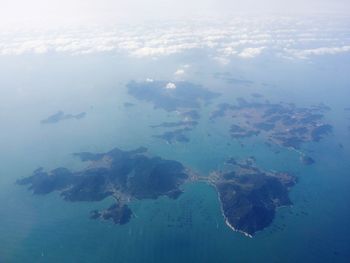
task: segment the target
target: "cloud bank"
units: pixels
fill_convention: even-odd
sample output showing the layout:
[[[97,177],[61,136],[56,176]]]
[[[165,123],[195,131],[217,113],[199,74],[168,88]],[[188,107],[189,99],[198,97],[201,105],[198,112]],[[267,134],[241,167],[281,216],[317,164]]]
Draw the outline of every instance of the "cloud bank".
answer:
[[[312,18],[278,16],[274,17],[236,17],[226,20],[184,21],[159,24],[157,23],[138,26],[116,27],[96,27],[29,32],[24,30],[14,31],[0,31],[0,55],[7,56],[30,54],[63,53],[71,55],[79,55],[110,52],[124,54],[137,58],[155,58],[174,55],[195,50],[203,50],[216,61],[224,65],[229,63],[233,59],[255,59],[266,54],[273,55],[283,58],[296,59],[311,59],[316,56],[333,55],[350,52],[350,23],[348,18],[340,17],[332,20],[328,17],[321,16]],[[178,76],[184,74],[186,68],[182,67],[174,73]]]

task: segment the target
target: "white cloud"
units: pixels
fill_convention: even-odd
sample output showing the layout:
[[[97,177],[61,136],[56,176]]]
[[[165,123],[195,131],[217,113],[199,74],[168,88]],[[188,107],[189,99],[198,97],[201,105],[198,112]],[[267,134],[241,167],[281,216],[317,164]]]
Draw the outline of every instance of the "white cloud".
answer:
[[[338,54],[350,51],[350,38],[347,22],[340,19],[336,21],[325,18],[275,17],[235,17],[234,19],[218,21],[192,21],[187,23],[175,22],[152,27],[145,25],[130,27],[119,27],[108,29],[96,27],[73,29],[63,29],[59,31],[37,31],[33,32],[23,31],[0,31],[0,55],[19,55],[28,53],[41,54],[60,52],[73,55],[109,52],[120,53],[139,58],[157,58],[185,52],[196,49],[204,49],[210,57],[222,65],[226,65],[236,58],[253,58],[258,56],[265,50],[280,57],[299,59],[310,59],[315,56]],[[188,65],[182,65],[174,72],[175,76],[183,76],[187,71]]]
[[[224,57],[217,56],[212,58],[214,59],[214,60],[220,64],[226,66],[224,65],[228,65],[230,62],[230,60],[228,58]]]
[[[239,57],[244,58],[253,58],[261,54],[262,52],[265,48],[265,47],[252,48],[250,47],[251,48],[246,48],[238,54]]]
[[[168,84],[164,87],[167,89],[171,89],[169,90],[176,89],[176,84],[175,84],[171,82],[167,83]]]
[[[180,68],[181,69],[177,69],[174,74],[174,75],[179,76],[181,76],[185,74],[185,70]]]
[[[189,64],[184,64],[180,66],[174,73],[175,76],[177,77],[181,77],[185,75],[187,70],[191,67],[190,66]]]
[[[233,49],[235,48],[231,46],[228,46],[224,48],[220,51],[222,51],[223,55],[228,56],[233,55],[238,53],[237,50]]]
[[[341,53],[350,52],[350,46],[342,46],[340,47],[322,47],[318,48],[301,50],[291,49],[290,50],[286,49],[286,52],[292,55],[293,57],[301,59],[306,59],[310,57],[311,56],[330,55],[333,55]]]
[[[147,77],[146,82],[154,82],[154,80],[150,78],[148,78]]]

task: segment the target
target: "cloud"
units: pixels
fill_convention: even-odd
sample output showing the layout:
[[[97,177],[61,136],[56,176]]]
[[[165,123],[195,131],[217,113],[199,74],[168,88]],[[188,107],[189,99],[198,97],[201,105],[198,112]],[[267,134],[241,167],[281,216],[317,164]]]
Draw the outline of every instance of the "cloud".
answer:
[[[180,66],[174,73],[175,76],[180,77],[186,74],[186,72],[191,66],[188,64],[184,64]]]
[[[261,54],[262,52],[265,48],[266,47],[260,47],[256,48],[246,48],[238,54],[239,57],[244,58],[253,58]]]
[[[262,17],[237,17],[232,19],[179,22],[171,22],[164,24],[131,26],[120,26],[113,28],[92,27],[86,28],[66,28],[54,31],[26,31],[21,29],[12,31],[0,31],[0,55],[20,55],[30,53],[36,54],[57,53],[62,53],[74,55],[101,53],[120,53],[140,59],[147,58],[156,58],[174,55],[196,50],[203,50],[215,61],[222,65],[226,65],[236,59],[254,59],[264,52],[284,58],[303,59],[311,59],[316,56],[337,54],[349,52],[350,42],[348,27],[348,20],[341,18],[317,17],[307,18],[278,16]],[[175,76],[183,76],[187,71],[188,66],[184,65],[176,69]]]
[[[181,76],[185,74],[185,70],[181,68],[179,69],[177,69],[174,74],[174,75],[179,76]]]
[[[167,89],[171,89],[170,90],[176,89],[176,84],[175,84],[171,82],[167,83],[168,84],[164,87]]]
[[[226,57],[214,56],[216,57],[213,57],[214,60],[220,64],[226,66],[224,65],[228,65],[230,62],[230,60]]]
[[[149,46],[146,45],[151,43],[145,43],[143,47],[136,49],[135,49],[131,51],[131,55],[137,57],[141,58],[146,57],[156,57],[175,54],[183,52],[187,50],[195,49],[201,47],[195,42],[189,42],[187,43],[185,42],[172,45],[172,44],[168,45],[168,41],[164,41],[164,43],[157,43],[156,45],[153,43]],[[172,37],[176,38],[176,35]],[[171,36],[168,37],[171,38]]]
[[[178,77],[182,77],[186,74],[187,70],[191,67],[189,64],[184,64],[180,66],[174,73],[175,76]]]
[[[350,52],[350,44],[349,46],[333,47],[322,47],[318,48],[301,50],[291,49],[290,50],[286,49],[286,52],[292,55],[293,57],[301,59],[307,59],[311,56],[329,55],[333,55],[341,53]]]
[[[221,48],[221,53],[226,56],[228,56],[233,55],[238,53],[236,49],[235,51],[235,47],[238,45],[236,44],[231,43],[231,46],[228,46],[222,49]]]

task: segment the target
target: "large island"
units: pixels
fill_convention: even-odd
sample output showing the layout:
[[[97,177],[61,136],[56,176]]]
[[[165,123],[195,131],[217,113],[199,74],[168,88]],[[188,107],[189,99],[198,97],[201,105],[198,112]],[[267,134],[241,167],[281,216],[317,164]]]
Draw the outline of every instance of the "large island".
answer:
[[[238,161],[234,159],[229,159],[222,171],[213,172],[208,178],[208,182],[216,188],[218,194],[226,224],[232,229],[243,233],[248,236],[252,237],[256,232],[261,230],[270,225],[274,218],[276,209],[282,206],[287,206],[292,204],[288,195],[289,189],[296,183],[296,178],[287,173],[265,171],[258,168],[255,164],[254,158],[250,158],[242,161]]]
[[[64,200],[73,202],[82,201],[100,201],[110,196],[114,197],[115,203],[111,205],[108,209],[101,211],[96,210],[91,212],[91,218],[111,219],[115,224],[125,224],[130,220],[132,213],[127,204],[132,200],[155,199],[161,196],[167,196],[174,199],[178,197],[182,192],[180,188],[182,184],[191,178],[190,171],[177,161],[167,160],[157,157],[153,157],[148,154],[146,148],[140,148],[130,151],[126,151],[116,148],[106,153],[93,153],[85,152],[74,154],[85,162],[89,162],[89,165],[81,171],[73,172],[65,168],[58,168],[48,172],[45,171],[41,168],[37,169],[31,176],[18,180],[17,183],[21,185],[29,185],[29,189],[35,194],[47,194],[57,190]]]
[[[187,182],[203,181],[215,187],[218,192],[224,217],[228,226],[249,236],[269,225],[273,220],[276,208],[291,204],[288,194],[289,188],[295,184],[295,178],[289,174],[262,170],[256,167],[253,157],[243,161],[237,161],[233,159],[228,160],[222,170],[214,172],[207,176],[201,176],[186,168],[178,161],[168,160],[152,156],[148,153],[146,148],[141,147],[135,150],[125,151],[117,148],[105,153],[96,153],[84,152],[73,154],[89,164],[81,171],[72,171],[66,168],[57,168],[47,173],[43,168],[36,169],[31,176],[18,180],[17,183],[21,185],[29,185],[29,189],[36,195],[45,195],[57,191],[64,200],[72,202],[77,202],[81,201],[92,202],[100,201],[108,197],[114,197],[114,203],[103,211],[95,210],[91,211],[90,218],[95,219],[111,220],[116,224],[126,224],[131,218],[133,213],[128,205],[132,200],[155,199],[161,196],[166,196],[174,200],[182,193],[181,186]]]
[[[257,101],[251,102],[239,97],[236,104],[223,103],[217,106],[216,110],[212,112],[211,117],[213,121],[219,118],[228,117],[228,121],[232,123],[229,131],[232,137],[238,139],[259,135],[263,135],[269,143],[292,148],[299,149],[303,143],[315,141],[316,142],[332,131],[332,126],[324,121],[324,114],[329,108],[322,104],[311,107],[297,107],[293,104],[262,102]]]

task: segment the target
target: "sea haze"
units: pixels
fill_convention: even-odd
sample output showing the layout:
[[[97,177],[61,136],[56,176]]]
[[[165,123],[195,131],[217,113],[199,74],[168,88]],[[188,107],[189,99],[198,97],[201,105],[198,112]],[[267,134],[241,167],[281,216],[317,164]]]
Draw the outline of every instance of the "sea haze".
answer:
[[[0,42],[0,146],[0,262],[258,262],[347,262],[350,256],[350,210],[346,202],[349,198],[350,144],[350,80],[348,74],[350,63],[350,32],[344,17],[331,21],[323,16],[310,19],[279,17],[273,20],[246,19],[215,22],[168,23],[158,27],[114,28],[34,33],[27,37],[20,35],[2,35]],[[281,143],[295,124],[278,123],[268,129],[255,120],[267,121],[262,112],[276,116],[276,109],[282,110],[277,117],[296,121],[308,117],[307,132],[297,135],[298,145]],[[52,178],[48,173],[64,167],[69,173],[64,185]],[[260,209],[248,214],[246,222],[230,217],[238,211],[249,209],[251,203]],[[114,204],[126,205],[127,210],[119,220],[109,220],[118,210],[108,210]],[[138,178],[155,182],[140,195]],[[95,173],[106,179],[96,187],[88,178]],[[312,132],[322,124],[331,126],[320,137]],[[231,195],[233,187],[247,206],[237,204]],[[217,112],[218,118],[212,118],[221,105],[231,105],[234,110]],[[129,178],[124,181],[113,181],[116,171]],[[254,131],[248,136],[239,136],[242,128]],[[263,110],[256,113],[256,104]],[[131,151],[145,147],[138,153]]]

